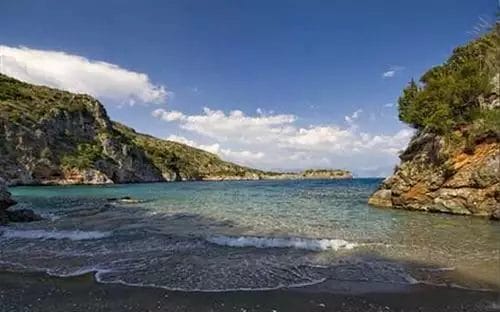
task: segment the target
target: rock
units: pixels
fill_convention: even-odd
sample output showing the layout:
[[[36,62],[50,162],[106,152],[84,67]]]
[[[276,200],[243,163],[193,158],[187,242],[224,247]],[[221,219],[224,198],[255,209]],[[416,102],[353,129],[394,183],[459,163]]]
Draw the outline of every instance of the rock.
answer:
[[[11,211],[7,210],[6,213],[9,220],[9,221],[14,222],[28,222],[39,221],[43,219],[38,215],[33,212],[33,210],[27,209],[21,209],[19,210],[13,210]]]
[[[490,219],[495,220],[500,220],[500,206],[497,206],[495,210],[493,212],[490,217]]]
[[[8,222],[9,218],[8,218],[6,210],[10,207],[16,204],[16,202],[11,198],[11,194],[8,190],[5,182],[1,177],[0,179],[0,226],[1,224],[5,224]]]
[[[376,191],[369,199],[368,203],[371,205],[379,207],[392,207],[392,195],[391,190],[387,189],[383,189]]]
[[[484,141],[475,145],[472,153],[466,153],[463,148],[464,143],[451,145],[437,135],[420,132],[410,142],[407,150],[402,153],[401,158],[402,162],[396,169],[393,175],[387,178],[369,199],[368,203],[374,206],[447,213],[465,215],[488,216],[492,219],[499,219],[500,213],[500,142],[496,139]],[[464,135],[457,134],[461,141],[465,141]]]
[[[108,198],[107,200],[111,202],[117,202],[131,204],[137,203],[141,203],[142,201],[138,199],[131,198],[130,196],[123,196],[125,197],[117,198]]]

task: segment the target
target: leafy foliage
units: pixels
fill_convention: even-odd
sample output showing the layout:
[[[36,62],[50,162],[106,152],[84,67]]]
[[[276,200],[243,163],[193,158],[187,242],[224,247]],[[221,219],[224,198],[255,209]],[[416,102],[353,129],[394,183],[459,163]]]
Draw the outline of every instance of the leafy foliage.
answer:
[[[499,51],[499,38],[500,28],[497,24],[495,29],[476,40],[464,46],[455,49],[451,57],[442,65],[436,66],[424,74],[418,83],[412,80],[404,90],[398,101],[399,107],[399,118],[413,127],[419,129],[425,129],[440,134],[446,134],[455,129],[478,122],[485,124],[484,130],[490,130],[499,131],[498,119],[494,122],[499,113],[494,110],[487,111],[480,108],[479,101],[480,97],[489,95],[495,86],[492,82],[494,77],[499,74],[499,66],[496,58]]]
[[[103,154],[102,147],[96,143],[92,144],[87,143],[83,143],[78,145],[75,153],[68,155],[64,155],[61,160],[62,167],[70,168],[74,168],[82,170],[86,169],[93,168],[95,162],[100,159],[104,158]]]

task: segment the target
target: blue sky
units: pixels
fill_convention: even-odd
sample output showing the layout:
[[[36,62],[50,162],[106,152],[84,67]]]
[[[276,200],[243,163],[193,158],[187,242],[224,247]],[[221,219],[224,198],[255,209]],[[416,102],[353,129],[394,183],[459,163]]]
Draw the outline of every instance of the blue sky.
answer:
[[[0,41],[10,74],[24,80],[93,94],[102,100],[112,118],[147,133],[186,142],[215,152],[227,159],[262,168],[346,167],[362,175],[385,175],[397,161],[394,150],[404,147],[411,133],[398,120],[395,104],[403,86],[413,77],[417,78],[428,68],[444,61],[454,47],[473,39],[470,33],[482,18],[494,20],[496,0],[354,1],[237,1],[233,0],[131,1],[70,1],[17,0],[0,2]],[[148,80],[133,86],[166,90],[167,99],[134,95],[134,105],[123,99],[128,86],[109,82],[122,77],[111,73],[99,86],[80,86],[89,71],[100,72],[101,68],[78,67],[50,65],[51,52],[64,53],[69,57],[80,57],[89,62],[103,61],[133,73],[145,74]],[[41,54],[19,55],[21,47]],[[55,57],[56,65],[66,61]],[[69,73],[63,68],[74,68]],[[177,111],[177,117],[168,114]]]

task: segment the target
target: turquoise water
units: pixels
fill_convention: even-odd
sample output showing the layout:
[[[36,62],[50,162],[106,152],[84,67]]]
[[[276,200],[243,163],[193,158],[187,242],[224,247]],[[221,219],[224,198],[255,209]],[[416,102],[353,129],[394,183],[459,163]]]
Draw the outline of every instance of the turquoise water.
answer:
[[[267,289],[319,283],[326,280],[378,282],[399,285],[406,285],[420,282],[476,288],[500,288],[500,224],[477,218],[373,208],[366,204],[368,197],[378,185],[380,179],[346,180],[260,181],[168,183],[95,186],[18,187],[11,190],[19,204],[15,208],[31,208],[45,217],[45,221],[26,224],[13,224],[0,229],[0,269],[17,270],[41,270],[59,276],[76,275],[94,270],[99,281],[163,287],[171,289],[215,291],[233,289]],[[133,201],[112,200],[126,196],[131,197]]]

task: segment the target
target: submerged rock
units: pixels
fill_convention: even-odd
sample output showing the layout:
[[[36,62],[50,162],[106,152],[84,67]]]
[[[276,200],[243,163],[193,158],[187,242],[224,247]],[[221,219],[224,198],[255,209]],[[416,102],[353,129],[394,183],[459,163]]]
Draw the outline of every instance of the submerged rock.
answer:
[[[131,198],[133,197],[127,196],[123,196],[125,197],[115,198],[108,198],[107,200],[111,202],[128,203],[128,204],[135,203],[141,203],[142,201],[142,200]]]

